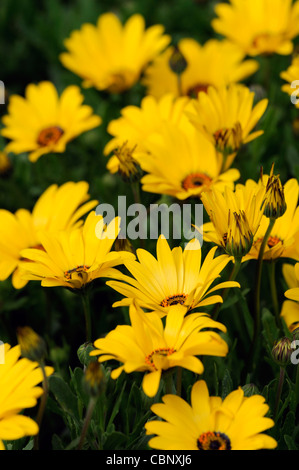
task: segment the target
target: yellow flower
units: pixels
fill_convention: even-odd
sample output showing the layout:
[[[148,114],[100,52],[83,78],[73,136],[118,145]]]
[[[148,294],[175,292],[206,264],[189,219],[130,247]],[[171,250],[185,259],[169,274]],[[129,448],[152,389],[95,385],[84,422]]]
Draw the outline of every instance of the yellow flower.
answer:
[[[299,98],[298,94],[299,82],[299,55],[298,55],[293,58],[292,63],[286,71],[281,72],[280,77],[288,82],[288,84],[284,84],[282,87],[282,91],[283,91],[294,97],[294,103],[298,109],[299,107]]]
[[[284,197],[286,205],[286,211],[276,220],[265,248],[263,259],[270,260],[276,259],[280,257],[298,259],[299,257],[298,245],[299,237],[299,206],[297,208],[299,191],[299,185],[297,180],[293,178],[287,181],[284,187]],[[263,238],[266,233],[269,223],[269,218],[263,215],[258,229],[255,234],[253,244],[250,251],[243,260],[252,259],[257,259]],[[246,182],[253,188],[253,191],[259,191],[260,183],[250,182]],[[270,177],[265,175],[263,177],[263,186],[266,187]]]
[[[234,84],[217,90],[213,87],[209,87],[207,93],[200,92],[196,101],[193,101],[193,113],[189,113],[190,119],[197,129],[207,137],[220,153],[224,154],[225,162],[224,168],[228,169],[241,146],[255,139],[264,133],[262,130],[251,132],[265,111],[268,103],[268,99],[263,99],[253,107],[253,103],[255,94],[246,87],[242,85],[238,85]]]
[[[236,46],[228,41],[220,41],[212,39],[201,45],[193,39],[183,39],[178,42],[178,47],[185,58],[187,62],[187,66],[181,75],[181,86],[179,86],[177,74],[170,69],[169,61],[174,51],[174,46],[170,47],[152,62],[145,71],[145,75],[143,82],[147,87],[148,94],[158,98],[167,93],[172,93],[177,96],[181,94],[196,98],[200,91],[207,91],[209,86],[220,87],[241,81],[255,72],[258,67],[258,63],[253,60],[243,61],[245,54]]]
[[[31,84],[27,86],[25,93],[25,98],[14,94],[10,99],[8,107],[8,115],[4,116],[2,120],[5,126],[1,131],[2,135],[12,140],[5,148],[5,152],[12,152],[18,154],[25,152],[30,152],[29,157],[30,161],[35,162],[44,154],[54,152],[61,153],[65,152],[66,144],[84,132],[94,128],[100,125],[102,121],[99,116],[93,115],[93,111],[91,107],[86,105],[82,105],[84,98],[77,86],[68,86],[59,97],[55,86],[50,82],[45,81],[38,84]]]
[[[104,149],[104,154],[108,155],[112,152],[114,152],[108,163],[107,167],[112,174],[122,169],[122,161],[126,150],[130,155],[125,161],[128,167],[137,150],[147,152],[146,145],[146,140],[150,135],[159,130],[163,122],[168,122],[179,123],[183,116],[184,111],[190,100],[186,97],[179,98],[175,99],[173,95],[167,94],[158,100],[151,96],[143,98],[140,107],[131,105],[122,109],[120,118],[110,121],[106,131],[114,137],[107,143]],[[123,152],[119,155],[122,148]]]
[[[286,203],[284,193],[284,187],[283,187],[280,179],[280,175],[274,175],[274,164],[272,164],[270,175],[267,182],[266,188],[265,199],[264,214],[267,218],[274,219],[280,218],[284,214],[286,210]],[[263,168],[261,171],[261,179],[263,179]]]
[[[299,302],[295,302],[292,300],[285,300],[282,305],[281,313],[280,314],[284,320],[288,328],[291,332],[299,327]],[[289,288],[287,291],[288,293],[287,297],[293,298],[293,293],[297,294],[296,293],[296,289],[299,291],[299,262],[297,265],[285,264],[282,266],[282,270],[284,278]],[[299,294],[297,297],[299,301]],[[295,275],[297,270],[297,276]],[[294,299],[296,301],[296,295]]]
[[[263,202],[265,194],[265,190],[262,185],[257,191],[249,182],[245,186],[241,185],[237,185],[235,191],[226,187],[223,194],[215,189],[206,193],[202,193],[201,199],[210,218],[211,222],[205,223],[202,228],[204,240],[213,242],[224,249],[227,253],[237,258],[241,258],[247,254],[251,248],[255,234],[259,226],[263,213]]]
[[[12,348],[6,343],[4,346],[4,364],[0,364],[0,450],[4,450],[5,447],[2,441],[19,439],[26,436],[36,435],[39,431],[37,423],[30,418],[20,413],[24,408],[30,408],[35,406],[39,397],[43,394],[43,389],[37,385],[43,381],[43,376],[42,371],[38,364],[25,358],[20,358],[21,351],[19,345]],[[53,368],[49,367],[45,367],[47,377],[53,373]]]
[[[97,349],[91,352],[90,355],[100,355],[99,362],[113,359],[124,364],[112,371],[111,376],[115,380],[123,370],[127,373],[136,372],[147,372],[144,376],[142,386],[145,394],[151,397],[155,396],[158,391],[162,372],[177,366],[188,369],[199,375],[204,371],[202,362],[195,356],[200,355],[225,356],[229,350],[225,341],[216,332],[205,329],[216,328],[225,332],[225,326],[213,320],[205,314],[191,314],[185,317],[186,309],[180,305],[172,306],[167,316],[165,326],[157,313],[146,314],[136,305],[131,304],[130,313],[131,326],[125,325],[119,325],[104,338],[97,339],[94,344]]]
[[[215,11],[218,17],[212,21],[212,25],[215,31],[223,35],[235,43],[247,54],[253,56],[261,54],[280,54],[287,55],[292,53],[293,49],[292,39],[299,34],[299,3],[298,1],[293,4],[293,0],[249,0],[231,0],[231,4],[221,3],[215,7]]]
[[[24,287],[27,281],[22,278],[22,269],[20,269],[20,263],[22,259],[21,251],[26,248],[30,248],[34,247],[39,250],[43,250],[40,234],[43,230],[49,234],[79,226],[83,223],[79,219],[97,205],[97,200],[88,201],[89,197],[88,191],[89,185],[83,181],[78,183],[68,182],[59,187],[56,185],[52,185],[40,196],[33,209],[32,213],[24,209],[20,209],[14,214],[6,210],[0,210],[0,280],[2,281],[8,278],[12,274],[12,284],[17,289]]]
[[[250,397],[244,397],[244,393],[241,387],[230,393],[223,401],[220,397],[210,396],[205,381],[201,380],[193,385],[191,393],[191,406],[183,399],[174,395],[165,395],[162,402],[152,405],[151,410],[164,421],[153,420],[146,423],[145,428],[148,435],[156,434],[149,440],[149,446],[155,449],[166,450],[247,450],[272,449],[277,446],[277,442],[271,437],[262,432],[274,426],[274,421],[265,416],[269,409],[262,395],[254,395]]]
[[[61,54],[60,59],[64,66],[79,76],[83,79],[83,87],[94,87],[100,90],[106,90],[111,93],[119,93],[130,88],[138,81],[143,68],[161,52],[169,44],[171,37],[163,35],[164,29],[162,25],[154,25],[145,30],[145,22],[143,17],[138,14],[131,16],[123,27],[118,17],[111,13],[105,13],[99,17],[96,26],[88,23],[84,24],[80,30],[73,31],[70,37],[64,42],[68,52]]]
[[[45,287],[62,286],[74,289],[80,289],[97,278],[114,276],[114,266],[121,264],[125,258],[135,258],[134,254],[127,252],[112,252],[111,248],[119,232],[120,218],[114,218],[106,228],[103,216],[97,216],[93,210],[88,215],[83,226],[50,234],[46,232],[39,233],[44,251],[32,248],[23,250],[20,255],[27,260],[19,263],[24,271],[23,278],[30,280],[36,280],[41,281],[41,285]]]
[[[288,272],[289,276],[288,275],[289,284],[291,288],[286,291],[285,295],[287,298],[298,302],[299,300],[299,263],[295,263],[297,264],[293,267],[293,272],[290,276],[290,271]]]
[[[176,247],[171,250],[165,237],[161,235],[157,242],[157,259],[147,251],[143,249],[137,249],[138,261],[130,260],[123,262],[134,278],[120,273],[114,277],[119,281],[107,281],[108,285],[126,297],[122,300],[113,304],[115,306],[130,305],[135,298],[142,308],[159,311],[162,316],[168,313],[170,306],[177,304],[185,305],[189,310],[223,301],[220,295],[207,296],[216,290],[226,287],[240,287],[237,282],[224,282],[210,289],[211,284],[219,277],[221,272],[232,258],[226,255],[214,257],[216,248],[211,249],[202,264],[200,242],[195,238],[188,243],[183,252],[181,247]]]

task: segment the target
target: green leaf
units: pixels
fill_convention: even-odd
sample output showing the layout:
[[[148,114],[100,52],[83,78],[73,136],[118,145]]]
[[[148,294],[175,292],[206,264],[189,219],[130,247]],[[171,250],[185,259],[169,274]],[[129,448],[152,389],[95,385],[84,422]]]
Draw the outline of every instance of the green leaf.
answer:
[[[228,369],[226,369],[222,381],[222,399],[224,399],[227,395],[233,391],[233,384],[232,379],[230,373]]]
[[[285,442],[287,446],[288,450],[298,450],[298,448],[295,443],[292,437],[288,435],[285,435],[284,438]]]
[[[126,448],[126,444],[128,440],[128,437],[124,434],[120,432],[114,432],[110,434],[108,436],[106,432],[104,435],[104,441],[103,446],[104,450],[113,450],[124,449]]]
[[[60,376],[56,375],[52,375],[49,379],[50,390],[61,407],[64,412],[70,415],[78,420],[79,419],[78,410],[78,405],[77,398],[72,392],[68,385]]]

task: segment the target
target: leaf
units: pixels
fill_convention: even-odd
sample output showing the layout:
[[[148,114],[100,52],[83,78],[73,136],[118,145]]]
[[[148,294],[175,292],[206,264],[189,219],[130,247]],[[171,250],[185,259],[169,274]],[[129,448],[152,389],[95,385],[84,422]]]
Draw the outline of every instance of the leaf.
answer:
[[[284,438],[285,442],[287,446],[288,450],[298,450],[298,448],[295,443],[292,437],[288,435],[285,435]]]
[[[233,384],[230,373],[228,369],[226,369],[222,381],[222,399],[224,399],[227,395],[233,391]]]
[[[77,398],[72,392],[68,385],[60,376],[56,375],[52,375],[49,379],[50,390],[61,407],[64,412],[70,415],[78,420],[79,419],[78,410],[78,405]]]
[[[103,446],[104,450],[113,450],[124,449],[126,448],[126,444],[128,440],[128,437],[124,434],[123,433],[114,431],[114,432],[108,435],[105,433],[103,437],[104,437],[104,441]]]

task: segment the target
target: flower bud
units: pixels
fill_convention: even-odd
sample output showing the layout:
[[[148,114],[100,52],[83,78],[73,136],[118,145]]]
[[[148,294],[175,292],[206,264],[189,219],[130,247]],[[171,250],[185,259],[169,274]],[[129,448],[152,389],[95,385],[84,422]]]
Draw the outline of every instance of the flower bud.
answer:
[[[77,355],[82,365],[87,366],[90,362],[94,360],[89,354],[89,353],[95,349],[92,343],[88,342],[86,342],[79,347],[77,351]]]
[[[115,251],[126,251],[135,254],[135,250],[133,246],[130,241],[126,238],[121,238],[117,237],[115,241],[114,247]]]
[[[260,393],[258,389],[255,384],[251,383],[243,386],[242,387],[243,393],[244,391],[244,396],[249,397]]]
[[[250,228],[246,215],[244,211],[240,211],[240,213],[233,212],[233,215],[229,210],[229,216],[228,225],[229,229],[223,241],[224,242],[225,250],[230,256],[234,256],[234,258],[241,258],[247,254],[250,250],[252,246],[253,240],[253,235]]]
[[[44,340],[29,326],[19,327],[17,330],[17,336],[18,342],[21,348],[21,352],[22,356],[27,358],[33,361],[42,362],[46,355],[46,344]]]
[[[100,395],[103,391],[105,387],[106,382],[103,367],[96,359],[96,361],[92,360],[88,365],[85,372],[84,379],[84,385],[86,390],[91,396],[95,397]]]
[[[140,166],[133,156],[136,146],[132,148],[128,148],[127,141],[123,145],[114,150],[114,156],[117,157],[119,166],[118,171],[120,175],[125,182],[129,182],[131,183],[139,181],[143,174],[143,172]]]
[[[284,337],[275,342],[275,343],[272,349],[272,356],[274,360],[277,364],[281,366],[285,366],[289,364],[290,363],[290,359],[293,351],[291,345],[291,341],[288,337]]]
[[[285,212],[287,208],[284,193],[284,189],[282,185],[280,180],[279,175],[273,175],[274,165],[273,163],[266,187],[264,211],[265,216],[272,219],[276,219],[282,216]]]
[[[187,62],[185,58],[178,47],[174,45],[174,49],[171,56],[169,60],[169,65],[172,71],[178,75],[182,74],[185,70],[187,67]]]

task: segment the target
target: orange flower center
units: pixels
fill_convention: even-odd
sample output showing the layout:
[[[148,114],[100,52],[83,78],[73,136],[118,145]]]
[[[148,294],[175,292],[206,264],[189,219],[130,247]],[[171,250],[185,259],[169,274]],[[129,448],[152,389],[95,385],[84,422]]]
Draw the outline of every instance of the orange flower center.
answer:
[[[280,242],[282,242],[283,241],[279,238],[275,236],[270,236],[267,242],[267,246],[270,248],[274,247],[275,246]],[[262,243],[263,239],[264,238],[259,238],[256,242],[256,244]]]
[[[197,440],[197,444],[198,450],[231,450],[231,448],[230,439],[225,434],[218,432],[207,432],[202,434],[201,434],[199,438]]]
[[[183,294],[180,294],[176,295],[170,296],[164,299],[163,300],[160,304],[163,307],[167,307],[173,305],[179,304],[184,305],[185,302],[188,296],[189,295]]]
[[[203,173],[194,173],[189,175],[183,180],[182,185],[182,186],[185,190],[197,188],[203,186],[209,186],[212,180],[209,176]]]
[[[65,271],[64,275],[66,280],[71,280],[74,273],[77,273],[79,277],[83,278],[83,273],[85,273],[88,271],[89,267],[84,265],[80,265],[82,266],[77,266],[77,267],[67,271]]]
[[[211,85],[204,83],[198,83],[200,84],[196,84],[193,88],[192,86],[187,92],[187,96],[191,97],[189,98],[195,98],[196,100],[200,91],[207,93],[208,89],[208,87]]]
[[[158,362],[160,366],[163,365],[163,359],[171,355],[175,352],[176,352],[175,349],[171,348],[159,348],[154,350],[150,353],[150,354],[146,356],[145,361],[147,365],[153,368],[155,369],[153,370],[157,370],[159,369],[155,366]]]
[[[53,126],[42,130],[39,135],[37,141],[37,143],[41,146],[48,146],[57,143],[61,137],[64,133],[64,132],[61,128],[57,126]]]

